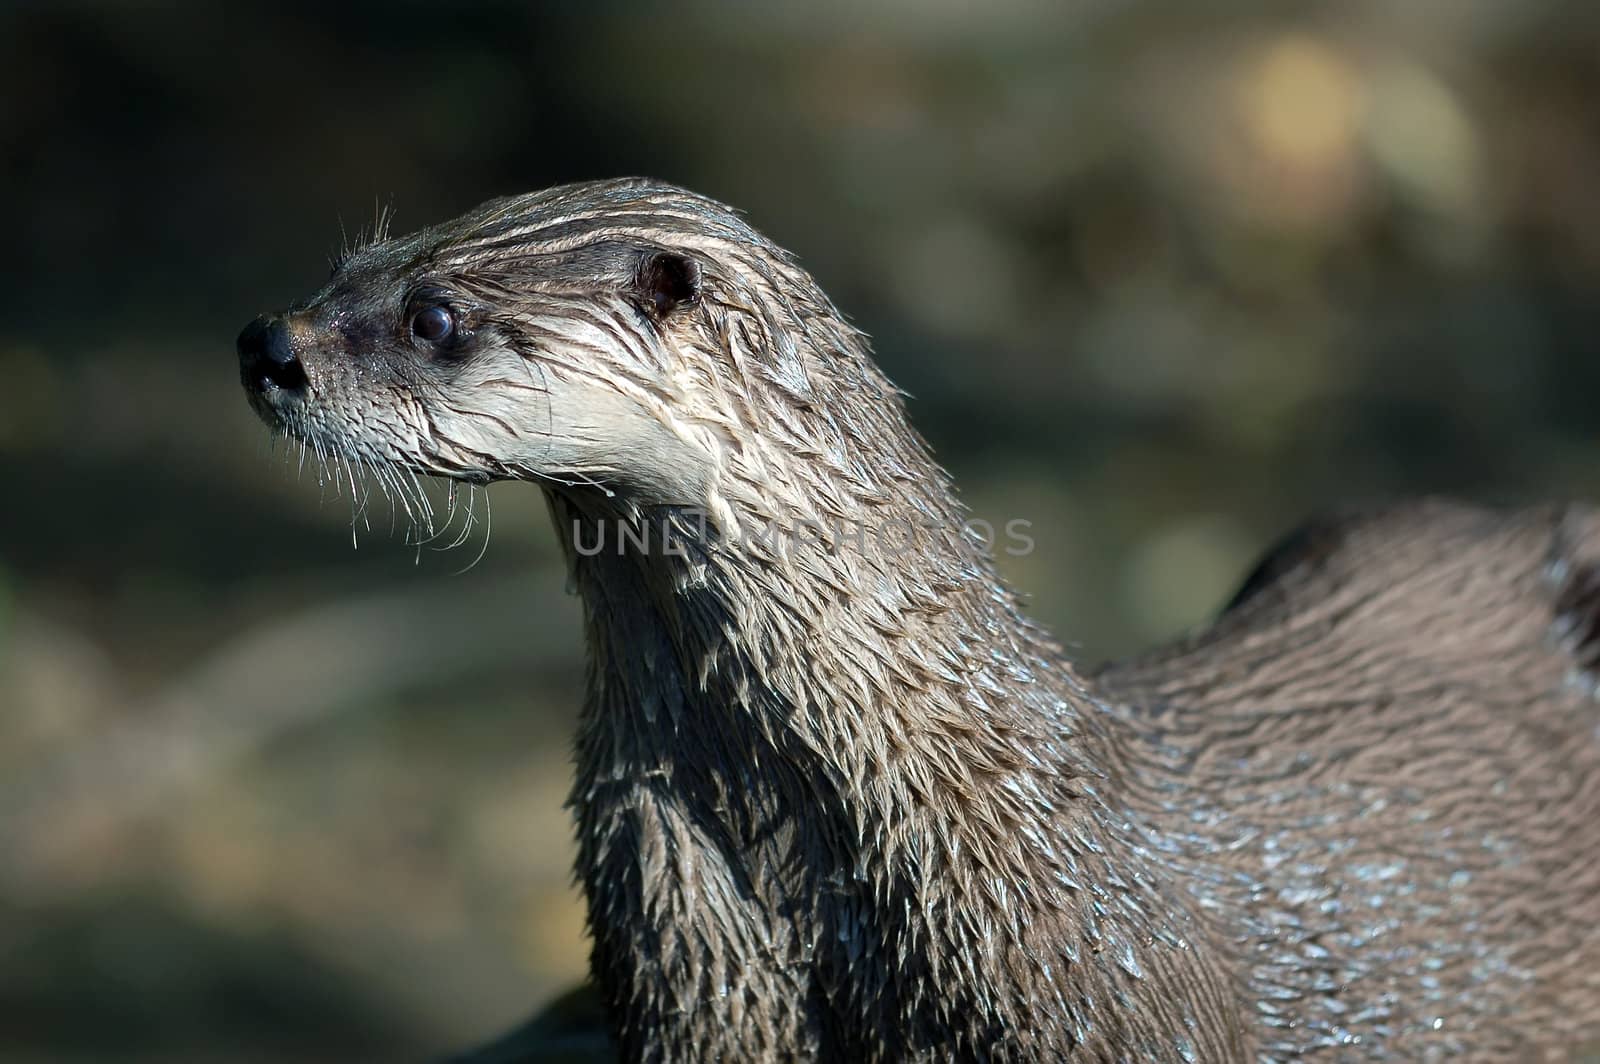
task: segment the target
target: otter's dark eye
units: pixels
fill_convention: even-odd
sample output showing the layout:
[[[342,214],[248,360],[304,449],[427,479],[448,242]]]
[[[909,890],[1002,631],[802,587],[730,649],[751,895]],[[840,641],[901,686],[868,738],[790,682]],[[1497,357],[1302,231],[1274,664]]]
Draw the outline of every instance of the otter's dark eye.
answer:
[[[428,343],[439,343],[449,338],[455,330],[456,324],[453,314],[447,307],[435,305],[420,309],[412,319],[411,328],[414,335]]]

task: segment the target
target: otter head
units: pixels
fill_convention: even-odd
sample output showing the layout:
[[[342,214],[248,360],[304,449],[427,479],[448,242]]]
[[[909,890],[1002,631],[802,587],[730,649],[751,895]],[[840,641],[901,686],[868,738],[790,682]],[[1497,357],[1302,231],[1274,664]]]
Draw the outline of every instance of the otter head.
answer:
[[[372,241],[337,264],[325,287],[301,304],[250,323],[237,339],[243,383],[256,410],[271,424],[325,454],[360,465],[397,467],[472,482],[519,477],[576,489],[588,486],[638,505],[664,504],[716,508],[723,486],[743,462],[747,479],[798,448],[808,453],[837,449],[836,423],[816,415],[822,394],[869,391],[898,405],[859,341],[804,271],[724,206],[674,187],[630,180],[577,185],[490,202],[455,221],[401,238]]]

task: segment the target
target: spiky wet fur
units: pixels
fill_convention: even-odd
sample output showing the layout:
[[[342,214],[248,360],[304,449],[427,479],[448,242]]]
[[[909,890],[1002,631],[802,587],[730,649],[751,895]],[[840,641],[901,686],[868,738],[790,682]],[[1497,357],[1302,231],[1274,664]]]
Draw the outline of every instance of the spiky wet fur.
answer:
[[[311,385],[304,401],[256,401],[268,419],[330,454],[467,480],[528,479],[542,484],[587,611],[590,666],[573,797],[596,975],[624,1058],[647,1060],[1250,1060],[1324,1050],[1339,1059],[1560,1056],[1596,1034],[1600,960],[1600,777],[1592,687],[1581,667],[1598,636],[1588,513],[1554,508],[1504,516],[1436,503],[1334,521],[1277,554],[1217,626],[1166,652],[1086,678],[1017,609],[860,335],[792,259],[716,202],[649,181],[578,185],[491,203],[447,225],[356,250],[323,291],[292,313]],[[408,343],[391,294],[437,283],[474,324],[473,349],[462,359],[429,360]],[[694,303],[658,317],[637,297],[635,265],[662,250],[694,261],[701,273]],[[908,553],[859,532],[894,523],[918,530]],[[654,547],[614,549],[624,526]]]

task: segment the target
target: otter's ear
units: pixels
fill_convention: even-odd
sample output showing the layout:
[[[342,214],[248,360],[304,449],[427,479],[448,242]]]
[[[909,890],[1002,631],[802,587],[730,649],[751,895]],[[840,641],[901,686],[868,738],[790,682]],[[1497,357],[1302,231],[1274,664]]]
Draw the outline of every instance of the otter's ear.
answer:
[[[698,262],[683,255],[666,251],[648,252],[641,260],[634,276],[634,287],[642,308],[659,320],[664,320],[680,308],[694,305],[699,299],[701,284],[701,271]]]

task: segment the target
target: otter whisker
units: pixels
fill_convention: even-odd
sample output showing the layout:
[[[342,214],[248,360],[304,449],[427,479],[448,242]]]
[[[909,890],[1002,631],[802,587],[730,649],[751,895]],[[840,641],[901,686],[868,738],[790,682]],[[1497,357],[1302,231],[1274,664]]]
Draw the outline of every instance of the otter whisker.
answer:
[[[407,536],[416,527],[417,519],[412,503],[404,486],[393,467],[376,459],[369,459],[369,463],[376,474],[389,501],[392,513],[397,522],[399,513],[403,512],[407,520],[408,526]],[[391,535],[395,531],[392,522]]]
[[[458,504],[459,482],[450,479],[447,483],[446,496],[447,508],[444,516],[443,527],[448,529],[455,520]]]
[[[393,466],[376,458],[369,457],[368,461],[389,502],[391,513],[391,537],[396,533],[400,514],[404,515],[407,525],[401,535],[402,543],[413,544],[419,538],[422,521],[403,479]]]
[[[448,504],[443,511],[440,519],[430,524],[427,535],[419,538],[416,544],[419,550],[424,547],[436,550],[440,549],[434,546],[439,540],[450,534],[453,520],[453,513]]]
[[[598,490],[607,498],[615,498],[616,492],[605,481],[585,472],[577,470],[568,470],[560,474],[548,469],[537,469],[525,463],[518,462],[508,464],[510,469],[530,479],[567,487],[584,487]]]
[[[367,531],[371,531],[369,504],[371,495],[370,482],[364,477],[357,478],[356,466],[359,462],[359,457],[353,461],[349,454],[342,454],[341,458],[345,471],[345,476],[350,488],[351,522],[353,526],[359,521]]]
[[[390,467],[388,471],[389,482],[402,502],[410,526],[407,533],[408,541],[415,544],[434,534],[434,523],[431,509],[421,485],[416,482],[415,474]]]
[[[434,530],[435,519],[434,506],[426,491],[422,482],[415,471],[407,470],[410,484],[418,503],[424,526],[430,533]]]
[[[486,486],[483,494],[485,506],[484,529],[483,543],[478,553],[468,565],[457,571],[455,575],[462,575],[476,567],[483,559],[487,553],[492,532],[492,502]],[[472,495],[475,503],[476,485],[472,489]],[[469,515],[473,509],[469,504]]]
[[[387,466],[371,455],[365,457],[366,466],[384,494],[390,513],[390,523],[389,534],[391,538],[396,534],[399,517],[402,509],[403,499],[397,502],[396,494],[391,481],[392,475]]]
[[[311,464],[313,474],[319,489],[319,504],[326,500],[326,458],[320,438],[312,437],[309,442],[311,451],[311,455],[314,460]]]
[[[330,448],[319,438],[314,440],[313,450],[317,460],[316,471],[319,486],[324,502],[331,485],[336,492],[337,485],[331,469],[332,453]]]
[[[436,534],[425,541],[424,545],[430,545],[452,533],[458,511],[458,483],[450,480],[447,489],[447,507]],[[432,548],[443,553],[460,545],[462,539],[460,534],[456,534],[451,542]],[[463,528],[471,528],[471,516],[470,511],[463,516]]]
[[[430,546],[450,533],[457,514],[457,483],[451,480],[447,490],[447,509],[435,532],[430,525],[431,536],[421,541],[418,546]],[[435,550],[446,551],[460,545],[462,539],[458,536],[456,540],[441,547],[434,547]],[[470,519],[471,515],[469,510],[467,517],[466,527],[470,527]]]
[[[475,506],[477,489],[475,485],[469,485],[468,504],[465,510],[461,530],[445,549],[450,550],[457,549],[466,543],[477,521]]]
[[[371,485],[375,483],[384,496],[388,506],[390,518],[389,536],[393,537],[397,530],[399,511],[394,494],[390,486],[388,472],[377,460],[366,454],[357,454],[358,467],[362,470],[362,480],[368,485],[367,492],[371,493]]]

